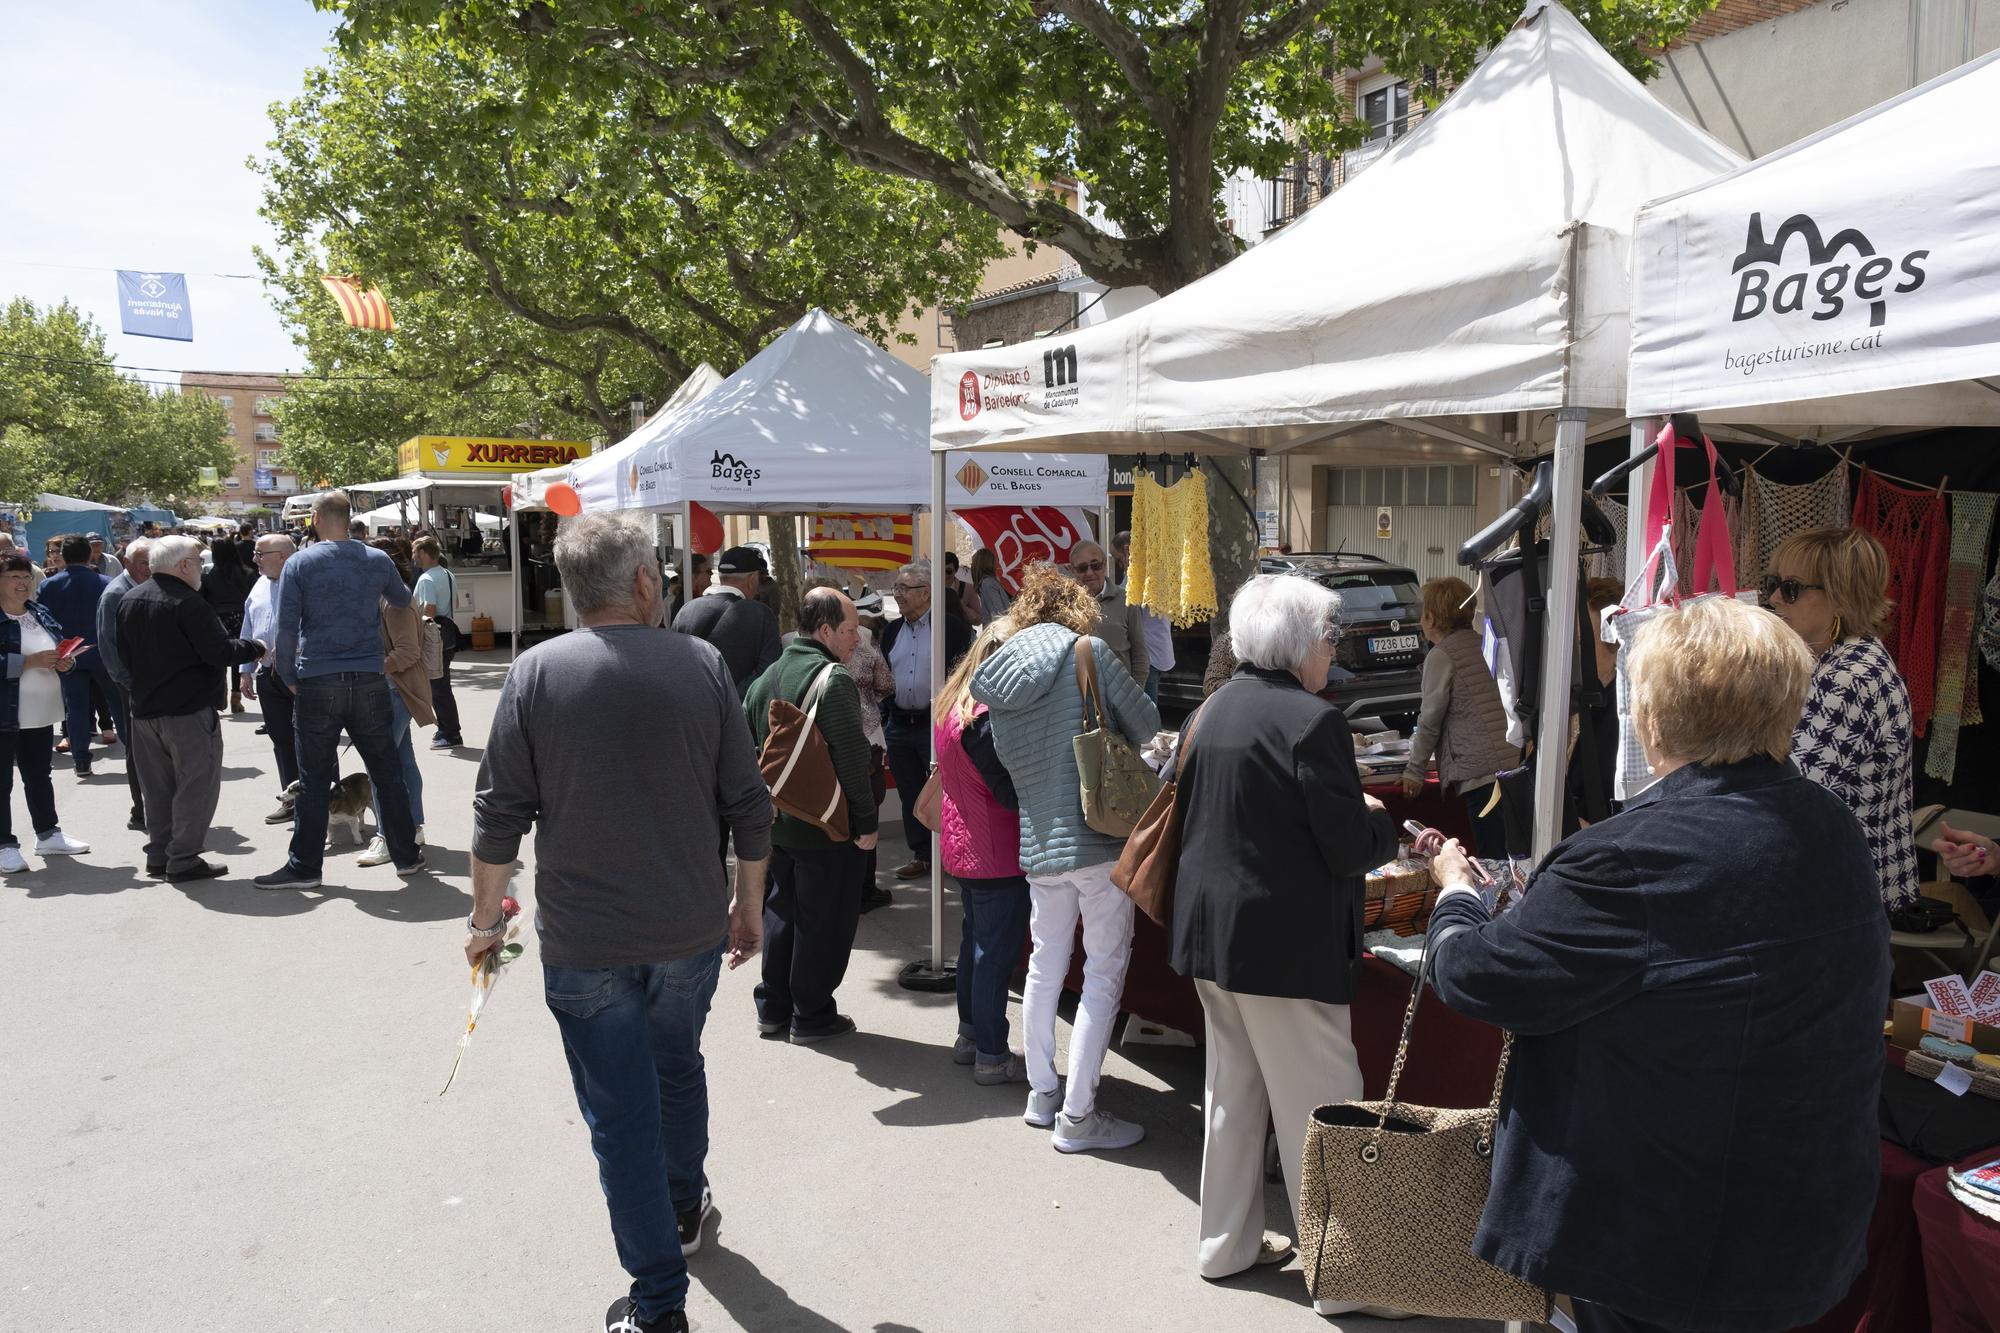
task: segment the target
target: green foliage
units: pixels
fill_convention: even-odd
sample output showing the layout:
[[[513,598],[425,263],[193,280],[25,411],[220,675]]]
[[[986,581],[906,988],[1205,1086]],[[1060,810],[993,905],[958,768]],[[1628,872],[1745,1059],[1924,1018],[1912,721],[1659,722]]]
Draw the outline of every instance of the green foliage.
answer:
[[[1476,0],[1215,0],[1202,6],[1163,0],[797,0],[708,4],[647,0],[318,0],[344,16],[338,39],[350,55],[389,42],[424,41],[477,68],[497,61],[516,74],[480,114],[532,134],[573,117],[614,125],[685,152],[698,140],[738,167],[768,173],[801,145],[820,145],[887,179],[922,182],[1031,239],[1057,244],[1102,282],[1172,290],[1224,263],[1237,250],[1218,205],[1224,178],[1240,167],[1270,178],[1303,147],[1329,151],[1354,145],[1363,134],[1337,74],[1373,53],[1417,87],[1449,86],[1506,33],[1519,8]],[[1715,0],[1597,0],[1573,7],[1579,18],[1637,73],[1650,70],[1649,51],[1672,39]],[[1110,227],[1072,208],[1046,185],[1079,180]]]
[[[0,498],[23,501],[44,490],[105,503],[191,498],[204,493],[198,479],[201,468],[230,469],[236,455],[225,436],[227,415],[219,404],[199,394],[158,393],[117,373],[107,356],[104,335],[87,316],[65,303],[44,311],[18,298],[0,314]]]
[[[940,299],[965,300],[1000,247],[987,218],[928,187],[863,172],[818,143],[798,143],[762,171],[742,171],[699,136],[656,137],[630,109],[532,93],[525,72],[503,59],[408,34],[391,43],[352,43],[326,68],[309,72],[302,96],[275,109],[270,155],[253,165],[266,177],[265,213],[279,233],[280,257],[263,257],[278,303],[320,379],[302,382],[280,413],[287,463],[305,477],[347,481],[390,467],[393,444],[421,430],[456,433],[537,429],[602,437],[622,429],[629,393],[657,404],[704,359],[727,373],[815,305],[885,342],[902,316]],[[398,325],[393,335],[347,329],[316,279],[323,272],[363,274],[387,293]]]

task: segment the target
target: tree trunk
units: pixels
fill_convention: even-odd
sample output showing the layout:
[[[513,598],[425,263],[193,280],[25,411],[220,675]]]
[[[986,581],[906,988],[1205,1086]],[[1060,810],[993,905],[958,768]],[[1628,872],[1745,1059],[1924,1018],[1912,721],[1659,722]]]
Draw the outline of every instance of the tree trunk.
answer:
[[[780,630],[788,631],[797,627],[801,594],[800,557],[795,516],[788,513],[766,515],[766,527],[769,534],[772,559],[772,575],[778,585]]]
[[[1258,571],[1257,530],[1253,514],[1246,510],[1246,501],[1254,506],[1254,498],[1250,493],[1251,460],[1246,456],[1204,458],[1202,465],[1208,497],[1210,553],[1218,598],[1217,628],[1225,621],[1225,613],[1238,588]]]

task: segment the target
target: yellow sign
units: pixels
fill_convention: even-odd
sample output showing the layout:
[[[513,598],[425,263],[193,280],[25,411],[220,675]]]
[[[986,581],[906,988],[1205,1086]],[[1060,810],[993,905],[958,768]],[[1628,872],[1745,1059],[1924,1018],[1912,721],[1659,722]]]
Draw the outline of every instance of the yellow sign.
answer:
[[[1379,507],[1376,514],[1377,535],[1378,539],[1387,540],[1392,538],[1392,510],[1388,507]]]
[[[592,446],[586,442],[507,438],[416,436],[399,446],[398,475],[469,474],[499,477],[571,463],[590,454]]]

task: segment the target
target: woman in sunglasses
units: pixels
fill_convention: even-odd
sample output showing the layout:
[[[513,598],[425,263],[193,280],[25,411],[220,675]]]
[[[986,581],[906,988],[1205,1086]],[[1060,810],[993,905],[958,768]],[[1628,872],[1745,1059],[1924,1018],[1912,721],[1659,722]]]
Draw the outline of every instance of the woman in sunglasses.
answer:
[[[1762,602],[1803,639],[1818,662],[1794,739],[1791,758],[1806,776],[1841,797],[1852,809],[1867,835],[1885,905],[1892,912],[1916,897],[1918,879],[1912,824],[1913,787],[1912,712],[1904,680],[1877,635],[1892,607],[1886,593],[1890,569],[1885,551],[1875,538],[1859,529],[1821,528],[1798,533],[1779,543],[1761,587]]]

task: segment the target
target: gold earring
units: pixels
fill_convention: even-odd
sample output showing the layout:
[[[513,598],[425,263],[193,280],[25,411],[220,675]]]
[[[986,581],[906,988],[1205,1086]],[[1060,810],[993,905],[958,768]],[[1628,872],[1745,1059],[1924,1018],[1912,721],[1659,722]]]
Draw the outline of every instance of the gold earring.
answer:
[[[1831,638],[1834,643],[1840,642],[1842,638],[1842,622],[1840,616],[1836,614],[1833,621]]]

